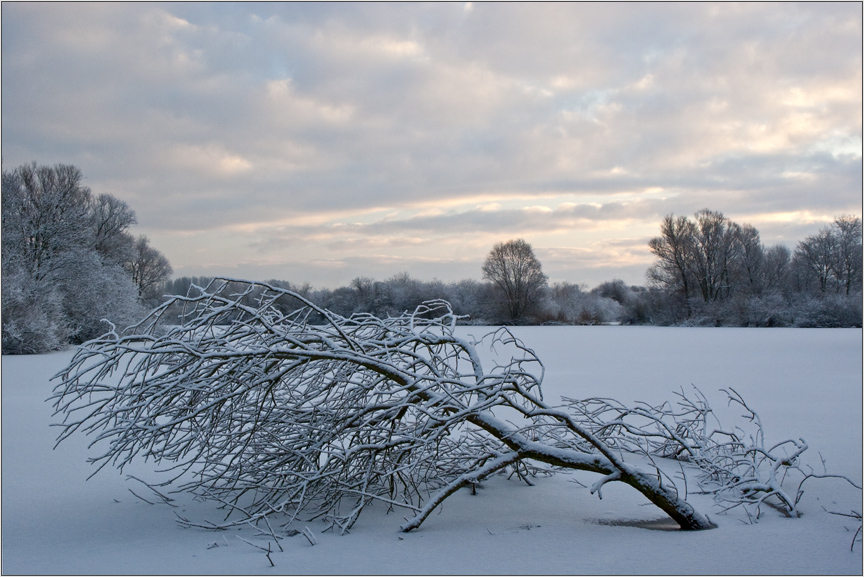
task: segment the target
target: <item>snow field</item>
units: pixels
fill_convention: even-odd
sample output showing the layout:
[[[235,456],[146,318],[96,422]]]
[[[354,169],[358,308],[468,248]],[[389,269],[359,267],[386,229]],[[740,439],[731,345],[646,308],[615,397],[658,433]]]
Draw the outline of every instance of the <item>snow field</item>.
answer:
[[[718,514],[709,496],[692,495],[690,500],[717,524],[717,529],[699,532],[660,531],[630,526],[622,522],[660,520],[664,515],[628,485],[606,484],[601,501],[575,482],[590,486],[598,477],[585,472],[537,479],[534,488],[499,476],[485,482],[475,495],[464,489],[451,497],[415,533],[398,533],[403,514],[377,504],[363,515],[348,536],[320,532],[321,522],[309,522],[318,544],[312,547],[302,536],[282,539],[283,553],[272,543],[272,569],[264,554],[236,537],[240,536],[266,548],[268,540],[251,530],[212,532],[178,527],[171,507],[148,505],[131,494],[129,489],[148,499],[148,488],[124,477],[129,473],[151,481],[153,464],[140,462],[120,473],[107,469],[86,481],[93,469],[87,462],[89,438],[75,436],[53,450],[57,428],[51,428],[50,377],[71,359],[71,352],[25,357],[2,357],[2,571],[6,574],[691,574],[862,574],[862,544],[848,551],[858,522],[824,512],[861,510],[861,493],[836,480],[810,480],[805,486],[801,519],[787,519],[770,509],[753,525],[741,513]],[[673,398],[672,391],[695,384],[708,396],[723,425],[731,426],[738,411],[727,409],[720,388],[734,387],[761,416],[768,442],[803,437],[811,447],[803,459],[818,469],[822,454],[830,472],[847,475],[860,485],[862,474],[862,331],[842,329],[756,329],[634,327],[518,327],[513,330],[545,363],[544,398],[604,396],[630,403],[639,400],[656,403]],[[176,512],[192,520],[221,519],[213,505],[178,495]],[[482,335],[482,327],[460,327],[458,333]]]

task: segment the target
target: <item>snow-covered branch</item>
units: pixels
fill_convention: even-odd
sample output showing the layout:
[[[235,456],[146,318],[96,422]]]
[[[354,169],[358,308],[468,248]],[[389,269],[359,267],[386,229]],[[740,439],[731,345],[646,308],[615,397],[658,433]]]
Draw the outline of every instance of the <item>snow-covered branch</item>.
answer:
[[[371,501],[408,510],[415,516],[403,529],[416,529],[431,511],[458,488],[510,467],[521,479],[548,466],[590,471],[633,486],[686,529],[709,528],[710,522],[656,475],[643,472],[620,457],[620,448],[568,413],[544,403],[540,389],[543,367],[534,353],[504,328],[487,336],[489,344],[502,352],[491,371],[484,370],[475,344],[453,334],[456,318],[446,301],[429,301],[411,313],[384,320],[365,314],[344,318],[320,308],[296,293],[270,285],[221,279],[195,291],[196,296],[174,297],[122,335],[112,332],[83,345],[61,374],[52,399],[57,413],[64,416],[58,443],[78,431],[93,435],[102,452],[91,459],[100,468],[109,464],[122,468],[136,458],[152,459],[171,473],[176,488],[214,501],[244,522],[284,514],[284,520],[325,518],[333,529],[348,531]],[[184,305],[181,324],[163,332],[158,324],[171,306]],[[525,421],[515,425],[496,416],[492,411],[515,412]]]
[[[690,397],[681,390],[676,406],[666,403],[655,407],[642,403],[630,408],[615,400],[595,398],[583,400],[565,399],[570,410],[579,416],[581,422],[607,445],[622,451],[685,461],[697,469],[697,479],[703,493],[711,494],[724,511],[743,507],[750,519],[759,519],[763,503],[771,505],[791,517],[799,516],[798,504],[803,494],[802,485],[811,478],[834,478],[842,480],[859,489],[858,485],[845,476],[816,473],[813,469],[802,464],[801,455],[810,448],[804,439],[788,439],[767,447],[761,418],[734,389],[725,390],[729,404],[744,409],[743,420],[750,425],[749,432],[739,427],[729,430],[723,429],[701,391],[694,387]],[[793,476],[797,476],[797,485],[790,494]]]

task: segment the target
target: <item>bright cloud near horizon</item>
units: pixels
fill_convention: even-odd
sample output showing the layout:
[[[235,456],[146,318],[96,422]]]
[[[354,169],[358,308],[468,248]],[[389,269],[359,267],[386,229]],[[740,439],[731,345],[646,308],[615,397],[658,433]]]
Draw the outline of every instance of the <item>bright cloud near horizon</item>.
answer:
[[[108,192],[129,203],[139,218],[133,233],[144,234],[171,260],[176,276],[217,275],[338,287],[361,275],[383,280],[403,271],[423,280],[479,279],[481,263],[494,243],[520,237],[531,243],[551,280],[593,285],[616,277],[640,285],[653,259],[646,246],[665,214],[688,215],[706,207],[758,228],[765,244],[793,244],[843,214],[862,214],[862,11],[859,3],[512,3],[500,4],[406,3],[2,3],[2,156],[4,170],[29,162],[78,165],[94,193]]]

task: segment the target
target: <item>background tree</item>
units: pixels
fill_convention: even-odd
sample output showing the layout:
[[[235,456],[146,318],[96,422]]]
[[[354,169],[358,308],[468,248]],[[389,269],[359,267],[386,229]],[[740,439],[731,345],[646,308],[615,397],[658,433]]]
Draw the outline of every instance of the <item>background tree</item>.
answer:
[[[764,248],[761,242],[758,230],[749,224],[745,224],[736,230],[735,245],[739,252],[739,257],[733,272],[733,282],[738,289],[749,294],[758,295],[762,293],[766,283],[765,258]]]
[[[147,237],[141,234],[135,242],[133,259],[127,263],[127,268],[136,287],[140,299],[151,299],[159,296],[153,294],[154,289],[159,288],[169,278],[173,271],[169,262],[163,254],[151,246]]]
[[[725,217],[722,213],[704,209],[696,212],[694,225],[690,230],[692,234],[692,240],[689,244],[692,250],[687,260],[693,273],[702,298],[705,303],[716,301],[728,297],[732,291],[732,282],[731,275],[734,263],[740,256],[740,227]]]
[[[690,315],[690,300],[693,295],[694,283],[691,261],[692,261],[694,228],[693,223],[683,216],[676,217],[668,214],[661,223],[661,236],[653,238],[648,242],[649,250],[659,259],[646,272],[649,283],[668,292],[672,296],[677,297],[686,309],[686,316]]]
[[[820,230],[816,235],[812,235],[799,242],[795,251],[794,258],[808,274],[808,280],[814,280],[820,292],[824,293],[830,289],[835,279],[836,269],[839,263],[839,252],[836,237],[830,228],[826,227]]]
[[[817,234],[810,236],[799,242],[794,253],[792,265],[797,288],[802,291],[816,291],[823,294],[830,292],[852,295],[861,292],[862,276],[862,227],[860,217],[840,216],[832,224],[822,228]]]
[[[680,317],[690,319],[697,313],[704,317],[711,317],[716,324],[722,324],[723,319],[736,314],[735,310],[751,296],[761,294],[766,280],[765,255],[758,231],[750,225],[738,225],[719,212],[703,209],[694,214],[694,218],[666,216],[661,225],[661,236],[649,240],[649,250],[659,259],[647,271],[646,276],[652,286],[669,294],[671,310],[678,310]]]
[[[763,268],[765,289],[769,292],[775,294],[779,294],[788,288],[788,277],[790,272],[791,252],[786,246],[778,244],[770,247],[764,250]]]
[[[862,220],[856,217],[845,215],[835,219],[832,228],[836,239],[837,259],[836,269],[840,288],[848,295],[862,291]]]
[[[547,285],[547,277],[542,271],[542,265],[536,258],[530,245],[521,238],[503,243],[497,243],[490,252],[482,266],[483,278],[492,282],[497,287],[497,291],[509,321],[517,322],[538,302],[542,289]]]
[[[624,316],[661,324],[681,323],[752,326],[861,326],[860,303],[855,300],[861,291],[861,218],[845,216],[798,243],[793,255],[783,244],[765,248],[761,243],[758,230],[748,224],[738,225],[718,212],[705,209],[695,213],[694,220],[668,215],[661,223],[661,236],[649,240],[649,248],[658,258],[645,275],[655,292],[640,294],[640,314]],[[829,293],[846,299],[828,298]]]
[[[26,271],[38,282],[69,263],[61,257],[71,251],[87,249],[92,237],[86,225],[90,220],[89,210],[90,190],[82,184],[83,177],[79,169],[70,165],[38,166],[34,163],[22,166],[10,173],[3,173],[2,209],[3,215],[3,255],[5,265]]]
[[[83,177],[79,169],[71,165],[39,166],[33,163],[2,173],[2,281],[3,353],[37,353],[55,349],[69,343],[79,343],[99,335],[110,327],[101,320],[106,317],[125,327],[143,314],[138,303],[138,291],[125,267],[129,266],[135,253],[135,242],[127,230],[135,222],[135,215],[126,203],[108,194],[103,194],[94,199],[89,189],[82,184]]]
[[[146,310],[139,299],[135,286],[126,271],[120,265],[106,265],[95,251],[84,251],[68,255],[74,259],[74,263],[61,269],[55,278],[63,296],[63,316],[69,329],[69,343],[80,344],[103,334],[112,328],[104,320],[114,323],[120,330],[134,323],[144,315]]]
[[[96,250],[102,257],[104,261],[120,265],[124,265],[132,261],[136,255],[135,239],[127,231],[132,225],[137,224],[135,213],[125,202],[109,194],[101,194],[93,200],[90,208],[93,230],[93,243]]]
[[[83,244],[84,240],[74,220],[76,214],[80,219],[87,213],[83,207],[89,191],[80,186],[81,177],[68,167],[58,168],[63,180],[51,169],[46,167],[39,168],[34,164],[22,166],[13,171],[2,171],[2,275],[2,350],[4,354],[31,354],[57,349],[68,341],[69,330],[63,314],[62,294],[50,275],[60,267],[60,255],[64,249]]]

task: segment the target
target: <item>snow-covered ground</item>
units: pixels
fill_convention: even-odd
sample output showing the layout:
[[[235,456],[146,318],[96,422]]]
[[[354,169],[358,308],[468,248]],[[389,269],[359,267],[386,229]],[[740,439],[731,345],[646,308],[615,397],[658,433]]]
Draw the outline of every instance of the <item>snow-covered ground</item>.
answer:
[[[71,358],[71,351],[51,355],[2,358],[2,573],[7,574],[776,574],[862,574],[862,543],[849,550],[858,522],[825,511],[862,511],[861,493],[836,480],[810,480],[805,486],[801,519],[788,519],[769,509],[755,525],[738,513],[720,515],[708,496],[691,496],[691,501],[714,520],[718,528],[700,532],[659,531],[619,524],[623,521],[660,519],[663,515],[632,488],[614,483],[605,486],[602,501],[577,484],[597,480],[588,473],[542,479],[533,487],[499,477],[485,483],[475,496],[466,489],[455,495],[415,533],[399,534],[400,514],[386,515],[383,506],[367,510],[348,536],[320,533],[321,525],[309,522],[318,542],[314,547],[300,535],[282,540],[284,551],[271,554],[273,568],[263,553],[237,538],[241,537],[266,547],[267,539],[255,537],[252,529],[216,532],[177,527],[173,508],[146,504],[131,494],[129,488],[146,497],[148,489],[124,477],[129,473],[146,479],[153,466],[142,462],[122,474],[106,469],[88,481],[87,438],[73,438],[54,449],[55,428],[51,428],[50,377]],[[862,331],[841,329],[757,329],[626,327],[524,327],[513,330],[545,361],[545,398],[598,396],[655,402],[672,398],[672,391],[695,384],[707,395],[727,425],[738,412],[727,412],[720,388],[734,387],[761,416],[769,442],[802,436],[810,445],[804,461],[820,468],[820,452],[830,472],[847,475],[860,484],[862,475]],[[192,520],[219,519],[213,506],[180,496],[178,512]],[[481,335],[480,327],[465,327],[460,332]]]

